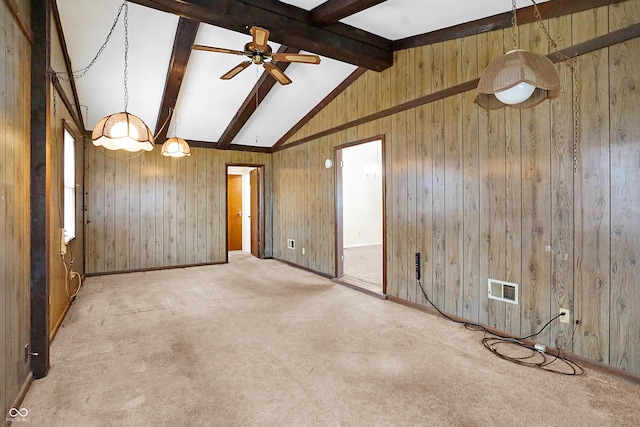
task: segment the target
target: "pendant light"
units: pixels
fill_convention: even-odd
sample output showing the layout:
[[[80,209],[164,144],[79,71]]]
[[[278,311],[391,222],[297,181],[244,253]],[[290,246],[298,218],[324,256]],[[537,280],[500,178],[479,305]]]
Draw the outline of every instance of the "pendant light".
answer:
[[[477,88],[478,94],[475,101],[480,107],[487,109],[497,109],[506,106],[521,109],[534,107],[547,99],[558,98],[560,85],[558,72],[552,62],[545,56],[537,53],[525,51],[518,48],[516,1],[512,0],[512,24],[514,48],[503,56],[496,59],[489,64],[481,77]]]
[[[160,153],[164,156],[180,158],[180,157],[191,156],[190,148],[188,144],[184,139],[175,136],[166,140],[163,145]],[[164,128],[169,121],[175,114],[175,109],[172,107],[170,107],[170,112],[161,129],[159,132],[160,134]],[[174,127],[174,135],[177,134],[178,117],[176,117]]]
[[[191,155],[190,148],[187,142],[183,138],[171,137],[163,144],[161,153],[163,156],[178,157],[183,157]]]
[[[99,120],[92,132],[92,141],[95,146],[102,146],[110,150],[124,150],[132,152],[153,150],[154,142],[153,134],[146,124],[138,117],[127,112],[128,102],[127,74],[128,70],[128,4],[126,0],[120,7],[116,21],[124,7],[124,36],[125,41],[124,60],[124,111],[106,116]]]

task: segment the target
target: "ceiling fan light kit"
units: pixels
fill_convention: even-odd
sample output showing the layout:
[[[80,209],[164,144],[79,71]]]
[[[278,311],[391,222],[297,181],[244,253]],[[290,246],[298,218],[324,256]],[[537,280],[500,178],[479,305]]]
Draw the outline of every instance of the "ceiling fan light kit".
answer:
[[[194,45],[192,49],[205,51],[238,55],[243,55],[251,59],[250,60],[242,62],[220,77],[222,80],[228,80],[234,77],[239,73],[252,64],[262,65],[271,76],[282,85],[286,85],[293,82],[279,68],[275,66],[274,62],[292,62],[310,64],[320,64],[320,57],[316,55],[306,54],[282,53],[273,53],[271,47],[267,44],[270,32],[264,28],[253,26],[250,30],[252,37],[252,41],[246,44],[243,51],[200,45]]]

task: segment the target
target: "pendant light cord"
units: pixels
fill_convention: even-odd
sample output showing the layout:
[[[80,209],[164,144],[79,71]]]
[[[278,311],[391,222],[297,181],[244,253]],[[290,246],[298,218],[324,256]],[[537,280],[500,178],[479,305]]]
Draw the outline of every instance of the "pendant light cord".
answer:
[[[128,52],[129,48],[128,35],[128,4],[126,0],[123,4],[124,8],[124,71],[124,75],[123,79],[124,85],[124,112],[126,113],[128,108],[128,104],[129,98],[127,82],[128,84]]]
[[[519,48],[518,35],[517,15],[517,11],[516,0],[512,0],[512,29],[513,45],[513,49],[516,50]]]
[[[71,78],[78,79],[83,77],[93,66],[101,55],[108,44],[112,36],[116,26],[124,9],[125,13],[125,48],[128,48],[127,35],[127,27],[128,25],[127,20],[128,4],[125,0],[119,8],[116,16],[108,34],[104,42],[94,57],[87,66],[79,70],[71,72],[70,77],[62,77],[62,75],[67,75],[70,73],[62,72],[55,72],[56,76],[62,81],[69,82]]]

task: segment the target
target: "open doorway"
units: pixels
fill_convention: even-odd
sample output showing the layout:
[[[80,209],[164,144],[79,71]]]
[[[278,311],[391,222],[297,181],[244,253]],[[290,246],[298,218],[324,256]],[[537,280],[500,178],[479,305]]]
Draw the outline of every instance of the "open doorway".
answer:
[[[356,286],[379,293],[386,293],[385,273],[384,216],[384,140],[377,138],[336,147],[336,222],[337,226],[336,253],[336,276]]]
[[[227,253],[241,251],[259,258],[264,258],[264,209],[263,204],[264,196],[263,179],[264,169],[263,165],[227,165]]]

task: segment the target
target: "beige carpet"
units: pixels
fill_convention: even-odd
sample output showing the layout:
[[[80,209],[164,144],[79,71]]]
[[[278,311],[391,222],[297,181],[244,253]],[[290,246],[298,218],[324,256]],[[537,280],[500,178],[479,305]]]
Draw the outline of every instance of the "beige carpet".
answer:
[[[226,265],[89,278],[52,345],[50,376],[34,382],[22,406],[28,411],[29,426],[257,426],[310,425],[318,426],[403,425],[430,426],[640,426],[640,387],[591,371],[581,377],[569,377],[518,366],[495,357],[480,345],[481,335],[438,317],[372,297],[273,260],[259,260],[242,253],[233,253]]]
[[[381,290],[383,279],[383,256],[382,245],[368,245],[363,246],[344,248],[344,257],[343,273],[347,276],[367,282],[376,286]]]

